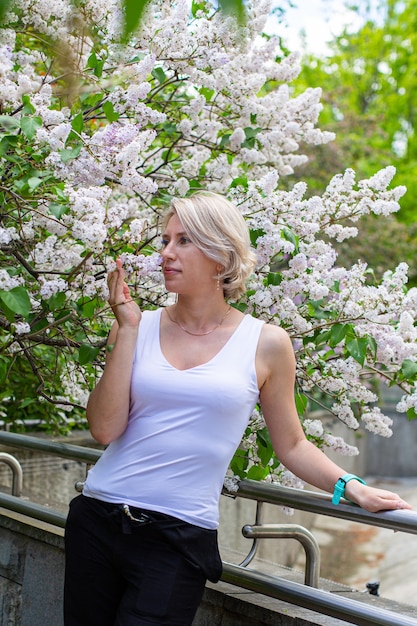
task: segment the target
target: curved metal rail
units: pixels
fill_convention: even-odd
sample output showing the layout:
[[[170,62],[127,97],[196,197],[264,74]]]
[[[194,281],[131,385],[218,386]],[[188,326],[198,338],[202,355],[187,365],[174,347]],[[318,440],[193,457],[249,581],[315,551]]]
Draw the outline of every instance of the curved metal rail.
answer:
[[[9,454],[5,452],[0,452],[0,462],[4,463],[10,467],[12,471],[12,494],[15,496],[20,497],[22,493],[23,485],[23,471],[21,466],[18,460],[14,456]]]
[[[242,530],[243,535],[248,538],[257,538],[261,539],[272,538],[286,538],[296,540],[303,546],[306,555],[305,578],[305,584],[312,587],[319,588],[320,562],[320,548],[318,543],[313,534],[308,530],[300,525],[292,524],[266,524],[264,525],[245,525]]]
[[[242,532],[244,537],[253,539],[252,547],[240,566],[247,567],[255,556],[259,545],[259,540],[269,538],[288,538],[298,541],[304,548],[306,557],[305,574],[305,584],[314,587],[318,588],[319,584],[320,566],[320,548],[318,543],[313,534],[308,530],[300,525],[292,524],[261,524],[261,516],[263,505],[263,501],[258,501],[256,507],[255,525],[243,525]]]

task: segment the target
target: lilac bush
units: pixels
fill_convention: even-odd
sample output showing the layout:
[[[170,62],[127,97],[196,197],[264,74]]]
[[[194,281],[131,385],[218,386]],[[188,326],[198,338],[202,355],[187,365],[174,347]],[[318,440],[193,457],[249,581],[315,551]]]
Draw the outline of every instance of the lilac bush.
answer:
[[[321,447],[355,455],[358,450],[332,434],[310,410],[320,406],[354,430],[362,427],[380,436],[391,436],[391,422],[378,407],[378,384],[399,385],[404,395],[397,408],[414,418],[417,405],[416,289],[407,289],[407,265],[387,270],[381,282],[374,282],[371,269],[359,261],[353,268],[339,267],[333,244],[356,236],[362,215],[386,215],[398,211],[405,188],[391,185],[395,170],[388,166],[367,180],[356,181],[352,169],[333,177],[322,196],[308,197],[306,184],[299,182],[290,189],[282,183],[306,159],[300,146],[326,144],[334,136],[317,128],[321,92],[317,87],[294,97],[291,86],[300,71],[298,54],[284,54],[277,39],[262,35],[271,4],[263,0],[248,3],[249,21],[243,28],[205,3],[155,1],[149,4],[139,30],[122,43],[122,6],[119,0],[14,0],[0,28],[0,215],[0,375],[3,381],[2,410],[5,421],[27,416],[29,407],[44,411],[44,420],[56,428],[82,424],[86,398],[103,365],[106,338],[112,319],[107,302],[106,273],[122,255],[133,293],[144,309],[169,303],[159,271],[158,235],[160,218],[170,198],[204,188],[226,195],[241,208],[259,258],[245,296],[233,306],[285,328],[292,337],[298,363],[296,401],[306,434]],[[289,480],[272,451],[260,410],[256,410],[231,467],[231,474],[260,479]]]

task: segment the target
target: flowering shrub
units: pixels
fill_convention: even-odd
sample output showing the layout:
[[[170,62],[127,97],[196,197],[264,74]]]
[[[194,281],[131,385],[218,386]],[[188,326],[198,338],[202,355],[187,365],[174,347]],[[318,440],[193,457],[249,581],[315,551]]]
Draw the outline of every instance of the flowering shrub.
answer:
[[[225,194],[242,209],[259,261],[245,296],[234,306],[287,329],[293,340],[298,364],[296,399],[306,433],[318,445],[354,455],[357,451],[326,430],[309,412],[312,400],[355,430],[362,426],[382,436],[390,436],[390,420],[379,411],[373,380],[400,385],[405,394],[398,407],[414,418],[417,399],[416,290],[406,290],[407,270],[405,263],[386,273],[380,283],[373,282],[370,270],[360,262],[351,268],[338,267],[332,243],[356,236],[358,219],[371,212],[382,216],[397,211],[405,188],[389,187],[395,171],[389,166],[368,180],[356,181],[352,170],[332,178],[323,196],[306,197],[306,185],[298,182],[290,191],[280,189],[280,181],[307,159],[300,152],[300,143],[318,145],[334,138],[316,127],[320,108],[320,89],[310,89],[294,98],[289,87],[300,70],[297,54],[284,55],[277,40],[261,36],[270,7],[264,0],[248,4],[248,24],[242,28],[204,3],[155,1],[148,6],[139,31],[121,45],[122,19],[120,0],[16,0],[10,6],[0,33],[0,166],[1,170],[0,275],[2,412],[8,422],[41,414],[45,422],[58,428],[81,423],[87,396],[102,368],[106,336],[112,320],[107,303],[106,273],[121,254],[133,292],[143,308],[164,305],[168,302],[159,271],[158,224],[170,197],[202,188]],[[274,455],[261,415],[257,410],[231,466],[233,474],[255,478],[286,476]]]

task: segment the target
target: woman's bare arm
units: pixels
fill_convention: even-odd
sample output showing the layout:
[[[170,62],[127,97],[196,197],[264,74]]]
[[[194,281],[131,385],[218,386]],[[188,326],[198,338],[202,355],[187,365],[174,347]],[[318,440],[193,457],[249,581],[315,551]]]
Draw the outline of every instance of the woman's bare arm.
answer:
[[[261,375],[261,385],[260,400],[263,413],[271,438],[272,444],[280,461],[291,471],[304,481],[332,494],[336,481],[347,472],[332,461],[312,443],[307,440],[302,429],[297,413],[294,399],[295,361],[292,345],[289,336],[283,329],[270,325],[265,325],[261,335],[257,359],[257,368]],[[395,493],[366,486],[352,479],[346,486],[346,496],[366,510],[373,512],[386,509],[412,508]]]
[[[108,338],[106,362],[102,377],[90,395],[87,407],[87,417],[92,435],[99,443],[108,444],[122,434],[127,426],[130,402],[130,386],[133,361],[139,325],[141,317],[141,312],[137,304],[132,301],[129,290],[124,279],[124,272],[119,258],[116,263],[116,270],[110,273],[108,278],[109,292],[109,301],[116,318]]]

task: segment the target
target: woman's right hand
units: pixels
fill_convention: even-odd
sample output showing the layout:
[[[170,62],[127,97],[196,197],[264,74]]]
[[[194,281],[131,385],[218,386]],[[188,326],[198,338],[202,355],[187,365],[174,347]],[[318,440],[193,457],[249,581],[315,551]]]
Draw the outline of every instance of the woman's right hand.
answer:
[[[117,257],[116,264],[116,269],[108,273],[108,280],[109,296],[108,301],[112,309],[118,323],[119,327],[128,327],[137,328],[141,319],[142,313],[137,303],[132,299],[129,288],[125,281],[125,273],[123,267],[123,263],[121,259]]]

